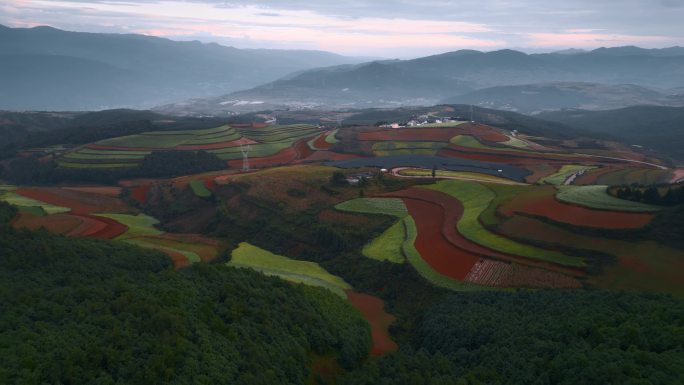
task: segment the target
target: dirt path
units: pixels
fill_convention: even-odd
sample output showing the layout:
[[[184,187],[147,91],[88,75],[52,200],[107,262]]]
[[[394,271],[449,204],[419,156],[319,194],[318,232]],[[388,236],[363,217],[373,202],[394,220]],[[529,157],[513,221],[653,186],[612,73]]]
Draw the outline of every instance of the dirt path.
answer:
[[[346,291],[347,299],[354,307],[358,309],[371,326],[372,345],[370,354],[373,356],[380,356],[397,350],[398,346],[391,338],[388,331],[389,326],[396,320],[396,317],[386,312],[384,308],[384,302],[377,297],[352,291]]]

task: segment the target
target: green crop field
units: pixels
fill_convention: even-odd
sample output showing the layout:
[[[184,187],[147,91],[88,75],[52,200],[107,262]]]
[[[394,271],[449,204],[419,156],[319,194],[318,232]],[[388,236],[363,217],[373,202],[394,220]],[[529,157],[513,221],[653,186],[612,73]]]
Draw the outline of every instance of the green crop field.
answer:
[[[289,142],[274,142],[272,143],[263,143],[250,145],[249,158],[270,156],[284,149],[289,147],[293,144]],[[216,154],[220,159],[224,160],[241,159],[242,155],[240,147],[232,147],[214,150],[208,150],[208,152]]]
[[[500,184],[521,185],[525,184],[508,179],[487,174],[446,170],[436,170],[436,177],[441,178],[451,178],[473,180]],[[432,170],[426,169],[408,168],[399,171],[398,174],[404,176],[427,177],[432,177]]]
[[[668,181],[670,176],[670,171],[668,170],[640,168],[625,168],[599,176],[597,180],[597,184],[606,185],[621,185],[638,184],[647,185],[660,183]]]
[[[132,168],[137,166],[137,163],[78,163],[62,161],[61,160],[57,162],[60,167],[71,168],[84,168],[82,169],[91,168],[101,169],[118,168]]]
[[[160,222],[155,218],[144,214],[133,215],[127,214],[95,214],[94,215],[112,219],[128,227],[128,230],[123,234],[115,238],[118,240],[125,240],[133,238],[162,234],[163,232],[153,226]]]
[[[76,151],[64,155],[61,159],[68,161],[73,161],[77,163],[80,160],[136,160],[141,161],[146,155],[144,154],[133,154],[124,153],[114,154],[102,153],[98,154],[92,153],[84,153],[80,151]]]
[[[10,204],[17,206],[20,210],[25,211],[38,216],[55,214],[69,212],[70,208],[53,205],[19,195],[13,192],[9,189],[4,190],[0,190],[0,200],[4,201]]]
[[[523,149],[529,148],[529,144],[523,140],[520,139],[513,136],[507,135],[509,136],[509,140],[505,142],[501,142],[501,144],[512,147],[516,148]]]
[[[295,260],[282,256],[274,254],[266,250],[257,247],[243,241],[232,253],[231,261],[226,265],[239,268],[250,268],[261,272],[267,275],[273,275],[292,282],[301,283],[309,285],[323,287],[344,298],[346,298],[344,291],[352,288],[341,278],[331,274],[319,265],[313,262]]]
[[[189,185],[191,189],[195,195],[201,198],[209,198],[212,194],[212,193],[206,186],[203,180],[193,180],[189,182]]]
[[[550,175],[539,180],[538,183],[543,183],[555,185],[561,185],[573,174],[583,171],[588,171],[597,167],[592,166],[576,165],[563,165],[557,172]]]
[[[288,125],[282,126],[276,125],[268,126],[264,128],[238,128],[238,131],[241,135],[259,142],[275,142],[286,141],[293,142],[299,139],[311,136],[323,131],[316,126],[304,124],[297,125]]]
[[[449,144],[445,142],[420,142],[398,141],[385,141],[381,142],[373,143],[372,150],[375,156],[409,155],[433,155],[440,149],[445,147]]]
[[[405,226],[402,219],[395,223],[379,236],[374,239],[362,249],[362,254],[372,259],[383,261],[385,260],[396,263],[403,263],[405,259],[402,252],[402,246],[406,238],[405,231]]]
[[[591,208],[606,210],[634,212],[652,212],[660,210],[660,207],[632,201],[617,198],[612,196],[607,193],[607,186],[599,185],[590,185],[586,186],[559,186],[556,196],[558,200]]]
[[[455,122],[435,123],[430,123],[419,126],[418,128],[422,127],[429,128],[439,128],[454,127],[468,122],[466,121],[453,121]]]
[[[334,129],[328,136],[327,134],[325,141],[331,144],[334,144],[339,142],[339,141],[336,137],[336,135],[339,130],[338,129]]]
[[[409,214],[402,200],[398,198],[358,198],[352,200],[346,201],[336,205],[335,207],[337,210],[351,212],[371,214],[381,214],[394,216],[400,218],[402,218]]]
[[[491,249],[502,252],[534,259],[547,261],[568,266],[581,267],[586,265],[580,258],[569,256],[559,252],[541,249],[530,245],[519,243],[491,232],[482,226],[478,217],[484,212],[495,197],[494,193],[486,187],[474,182],[455,180],[443,180],[434,185],[420,187],[445,193],[461,201],[464,207],[464,214],[457,224],[458,231],[467,239]]]

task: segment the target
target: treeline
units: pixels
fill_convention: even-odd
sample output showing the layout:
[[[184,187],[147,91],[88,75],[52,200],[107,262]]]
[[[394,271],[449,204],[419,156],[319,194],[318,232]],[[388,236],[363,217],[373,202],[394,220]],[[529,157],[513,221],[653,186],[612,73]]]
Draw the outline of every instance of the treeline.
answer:
[[[0,173],[0,177],[17,184],[50,184],[71,181],[102,183],[111,183],[121,179],[143,177],[168,177],[214,171],[227,168],[227,164],[214,154],[203,151],[155,151],[145,157],[139,167],[116,169],[84,169],[59,167],[55,161],[43,162],[34,157],[25,157],[12,160],[7,165]]]
[[[526,384],[684,384],[684,302],[664,295],[575,290],[535,291],[463,293],[450,296],[424,314],[415,342],[409,346],[404,345],[399,352],[371,362],[343,379],[342,384],[394,385],[463,384],[511,385]]]
[[[669,206],[684,204],[684,185],[650,186],[641,186],[636,185],[632,186],[613,186],[609,188],[609,193],[618,198],[638,202],[654,205]]]
[[[0,383],[125,384],[193,383],[214,384],[303,384],[311,378],[311,356],[336,356],[341,366],[351,371],[368,355],[370,336],[368,325],[355,309],[324,289],[298,286],[248,270],[200,264],[175,272],[169,258],[160,253],[115,242],[61,237],[47,233],[13,229],[6,222],[14,213],[10,205],[0,202],[0,319]]]

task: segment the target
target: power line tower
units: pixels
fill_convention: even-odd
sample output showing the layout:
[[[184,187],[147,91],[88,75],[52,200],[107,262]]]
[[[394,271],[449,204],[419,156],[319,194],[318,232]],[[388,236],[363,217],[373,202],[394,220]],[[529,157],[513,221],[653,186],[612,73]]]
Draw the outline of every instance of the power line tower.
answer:
[[[248,143],[247,145],[242,144],[241,143],[240,148],[243,158],[243,166],[242,171],[245,172],[249,171],[250,167],[249,166],[249,160],[248,156],[250,149],[251,151],[251,147]]]

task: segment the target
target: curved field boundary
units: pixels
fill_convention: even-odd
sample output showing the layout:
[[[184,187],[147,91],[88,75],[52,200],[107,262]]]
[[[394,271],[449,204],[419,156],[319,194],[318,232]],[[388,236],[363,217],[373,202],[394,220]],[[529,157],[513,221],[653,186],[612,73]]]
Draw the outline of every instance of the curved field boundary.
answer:
[[[596,168],[595,166],[573,165],[563,165],[558,171],[550,175],[540,179],[537,183],[544,183],[548,184],[557,185],[570,184],[577,177],[583,175],[587,171]]]
[[[129,229],[115,239],[120,240],[126,240],[132,238],[163,234],[164,233],[153,226],[160,222],[155,218],[144,214],[133,215],[125,214],[95,214],[93,216],[111,219],[125,226]]]
[[[332,131],[326,136],[325,141],[330,144],[334,144],[339,142],[339,141],[336,137],[337,132],[338,134],[339,129],[336,129]]]
[[[378,214],[394,216],[399,218],[403,218],[409,213],[403,201],[398,198],[358,198],[337,204],[335,207],[337,210],[344,211],[368,214]]]
[[[28,213],[20,211],[19,215],[13,220],[12,225],[16,228],[26,228],[32,230],[37,230],[40,228],[44,228],[53,233],[66,235],[78,228],[83,223],[83,219],[78,216],[66,214],[55,214],[47,216],[38,216]]]
[[[232,256],[231,261],[227,263],[228,266],[240,268],[250,268],[261,272],[267,275],[277,276],[289,281],[325,288],[345,299],[347,298],[345,291],[353,288],[341,278],[331,274],[319,265],[313,262],[295,260],[282,256],[274,254],[245,242],[241,242],[238,247],[232,251]]]
[[[478,219],[481,213],[486,210],[488,206],[495,196],[491,190],[477,183],[457,180],[447,180],[439,182],[435,185],[420,188],[441,192],[456,198],[463,204],[464,210],[463,216],[457,222],[456,226],[459,232],[466,238],[478,244],[500,252],[554,263],[565,266],[574,267],[583,267],[587,265],[580,258],[569,256],[558,252],[542,249],[532,246],[519,243],[491,232],[484,228]]]
[[[395,223],[380,235],[363,247],[362,252],[363,255],[369,258],[381,261],[387,261],[397,263],[403,263],[405,259],[401,249],[403,243],[406,238],[405,227],[401,220]]]
[[[564,202],[594,209],[603,210],[628,212],[643,213],[655,212],[661,210],[660,207],[632,201],[617,198],[612,196],[607,193],[607,186],[601,185],[590,185],[586,186],[559,186],[556,195],[557,200]]]
[[[410,128],[388,129],[384,129],[362,132],[357,135],[357,139],[361,141],[420,141],[448,142],[453,137],[457,135],[463,134],[467,132],[459,128],[429,128]]]
[[[38,207],[44,213],[48,215],[55,214],[66,213],[71,211],[71,208],[50,204],[43,201],[25,196],[22,194],[11,191],[1,192],[0,190],[0,200],[19,207],[20,209],[23,207]]]
[[[218,142],[214,143],[196,144],[186,144],[178,146],[173,149],[177,150],[185,151],[208,150],[212,150],[235,147],[239,147],[241,145],[254,144],[258,143],[248,138],[242,138],[225,141]]]
[[[480,182],[501,184],[514,185],[527,185],[513,180],[487,174],[446,170],[436,170],[436,178],[447,179],[455,179],[468,180]],[[395,168],[390,171],[394,175],[401,177],[428,178],[432,178],[432,170],[428,169],[414,168]]]
[[[158,243],[152,243],[147,241],[147,238],[135,238],[126,240],[127,243],[133,244],[142,247],[150,249],[158,250],[167,253],[174,261],[174,266],[179,267],[176,263],[176,255],[180,255],[184,258],[187,263],[197,263],[201,261],[200,256],[194,252],[175,248],[167,246],[161,245]]]
[[[518,195],[498,208],[499,212],[508,217],[519,213],[536,216],[542,216],[554,221],[584,227],[595,227],[613,229],[641,228],[652,220],[654,215],[647,213],[632,213],[591,209],[583,206],[561,202],[555,198],[556,189],[550,186],[544,186],[531,189]]]
[[[313,139],[309,140],[307,143],[312,150],[317,151],[323,151],[328,150],[335,144],[328,141],[328,137],[331,135],[331,131],[328,131],[321,134]]]
[[[204,180],[193,180],[189,182],[189,185],[194,195],[201,198],[208,198],[212,196],[212,193],[207,187]]]

